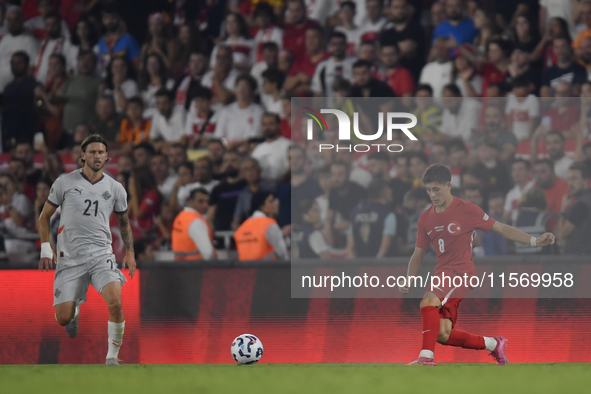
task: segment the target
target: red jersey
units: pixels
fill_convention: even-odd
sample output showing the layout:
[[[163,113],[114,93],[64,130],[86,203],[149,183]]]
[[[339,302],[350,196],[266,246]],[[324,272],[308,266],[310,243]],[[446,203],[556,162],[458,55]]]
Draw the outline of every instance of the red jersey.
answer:
[[[453,201],[447,209],[439,213],[435,212],[434,204],[421,214],[418,221],[418,230],[416,246],[425,250],[429,250],[429,245],[433,244],[437,256],[436,274],[441,272],[454,270],[460,273],[475,273],[472,250],[474,231],[479,230],[489,232],[496,221],[484,212],[481,208],[470,202],[454,197]]]
[[[284,27],[283,42],[283,48],[289,50],[293,54],[295,61],[297,61],[305,56],[306,56],[305,33],[307,28],[313,26],[318,25],[317,21],[307,19],[302,26],[298,25],[289,24]]]

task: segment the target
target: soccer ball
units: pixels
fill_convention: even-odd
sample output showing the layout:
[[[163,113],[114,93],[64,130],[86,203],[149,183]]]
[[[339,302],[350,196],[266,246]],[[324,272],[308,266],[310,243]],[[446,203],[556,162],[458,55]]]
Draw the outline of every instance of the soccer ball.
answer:
[[[242,334],[233,341],[231,348],[232,355],[236,362],[243,364],[252,364],[258,362],[261,358],[263,354],[263,346],[261,341],[255,336],[251,334]]]

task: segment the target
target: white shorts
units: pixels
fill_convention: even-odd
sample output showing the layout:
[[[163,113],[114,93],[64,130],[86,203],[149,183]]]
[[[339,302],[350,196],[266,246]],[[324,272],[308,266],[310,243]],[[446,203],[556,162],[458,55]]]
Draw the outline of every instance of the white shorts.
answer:
[[[90,284],[100,293],[105,286],[111,282],[120,281],[122,286],[127,281],[125,277],[117,267],[115,255],[108,255],[79,265],[62,267],[58,264],[55,275],[54,282],[54,305],[72,301],[80,305],[86,301],[86,294]]]

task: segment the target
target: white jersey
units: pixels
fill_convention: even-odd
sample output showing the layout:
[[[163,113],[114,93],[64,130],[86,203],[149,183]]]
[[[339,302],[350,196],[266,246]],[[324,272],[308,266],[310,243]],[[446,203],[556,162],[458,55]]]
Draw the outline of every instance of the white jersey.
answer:
[[[63,266],[76,266],[105,255],[113,254],[111,232],[109,223],[112,212],[123,213],[127,211],[127,193],[121,184],[109,176],[104,175],[92,183],[79,169],[58,178],[51,187],[47,202],[56,207],[61,207],[60,221],[56,246],[57,264]]]

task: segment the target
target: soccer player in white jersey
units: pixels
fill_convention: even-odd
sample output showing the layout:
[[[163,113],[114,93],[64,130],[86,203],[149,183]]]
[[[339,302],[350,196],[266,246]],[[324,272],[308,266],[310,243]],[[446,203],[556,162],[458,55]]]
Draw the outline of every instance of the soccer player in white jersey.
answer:
[[[112,178],[104,175],[102,169],[108,160],[107,143],[103,137],[97,134],[88,136],[81,144],[81,163],[83,167],[57,179],[52,186],[46,203],[40,216],[39,229],[42,244],[41,249],[40,270],[49,269],[56,263],[56,271],[54,281],[54,304],[57,322],[66,328],[68,335],[73,338],[77,335],[80,305],[86,301],[86,293],[90,283],[105,299],[110,315],[108,326],[108,351],[106,359],[106,366],[119,366],[117,357],[122,343],[125,323],[122,309],[121,290],[126,278],[118,269],[111,245],[112,241],[109,220],[113,210],[117,214],[122,238],[126,251],[122,266],[129,266],[129,274],[132,279],[136,268],[132,234],[127,212],[127,195],[123,186]],[[50,245],[50,219],[58,207],[61,207],[60,225],[55,248]]]

